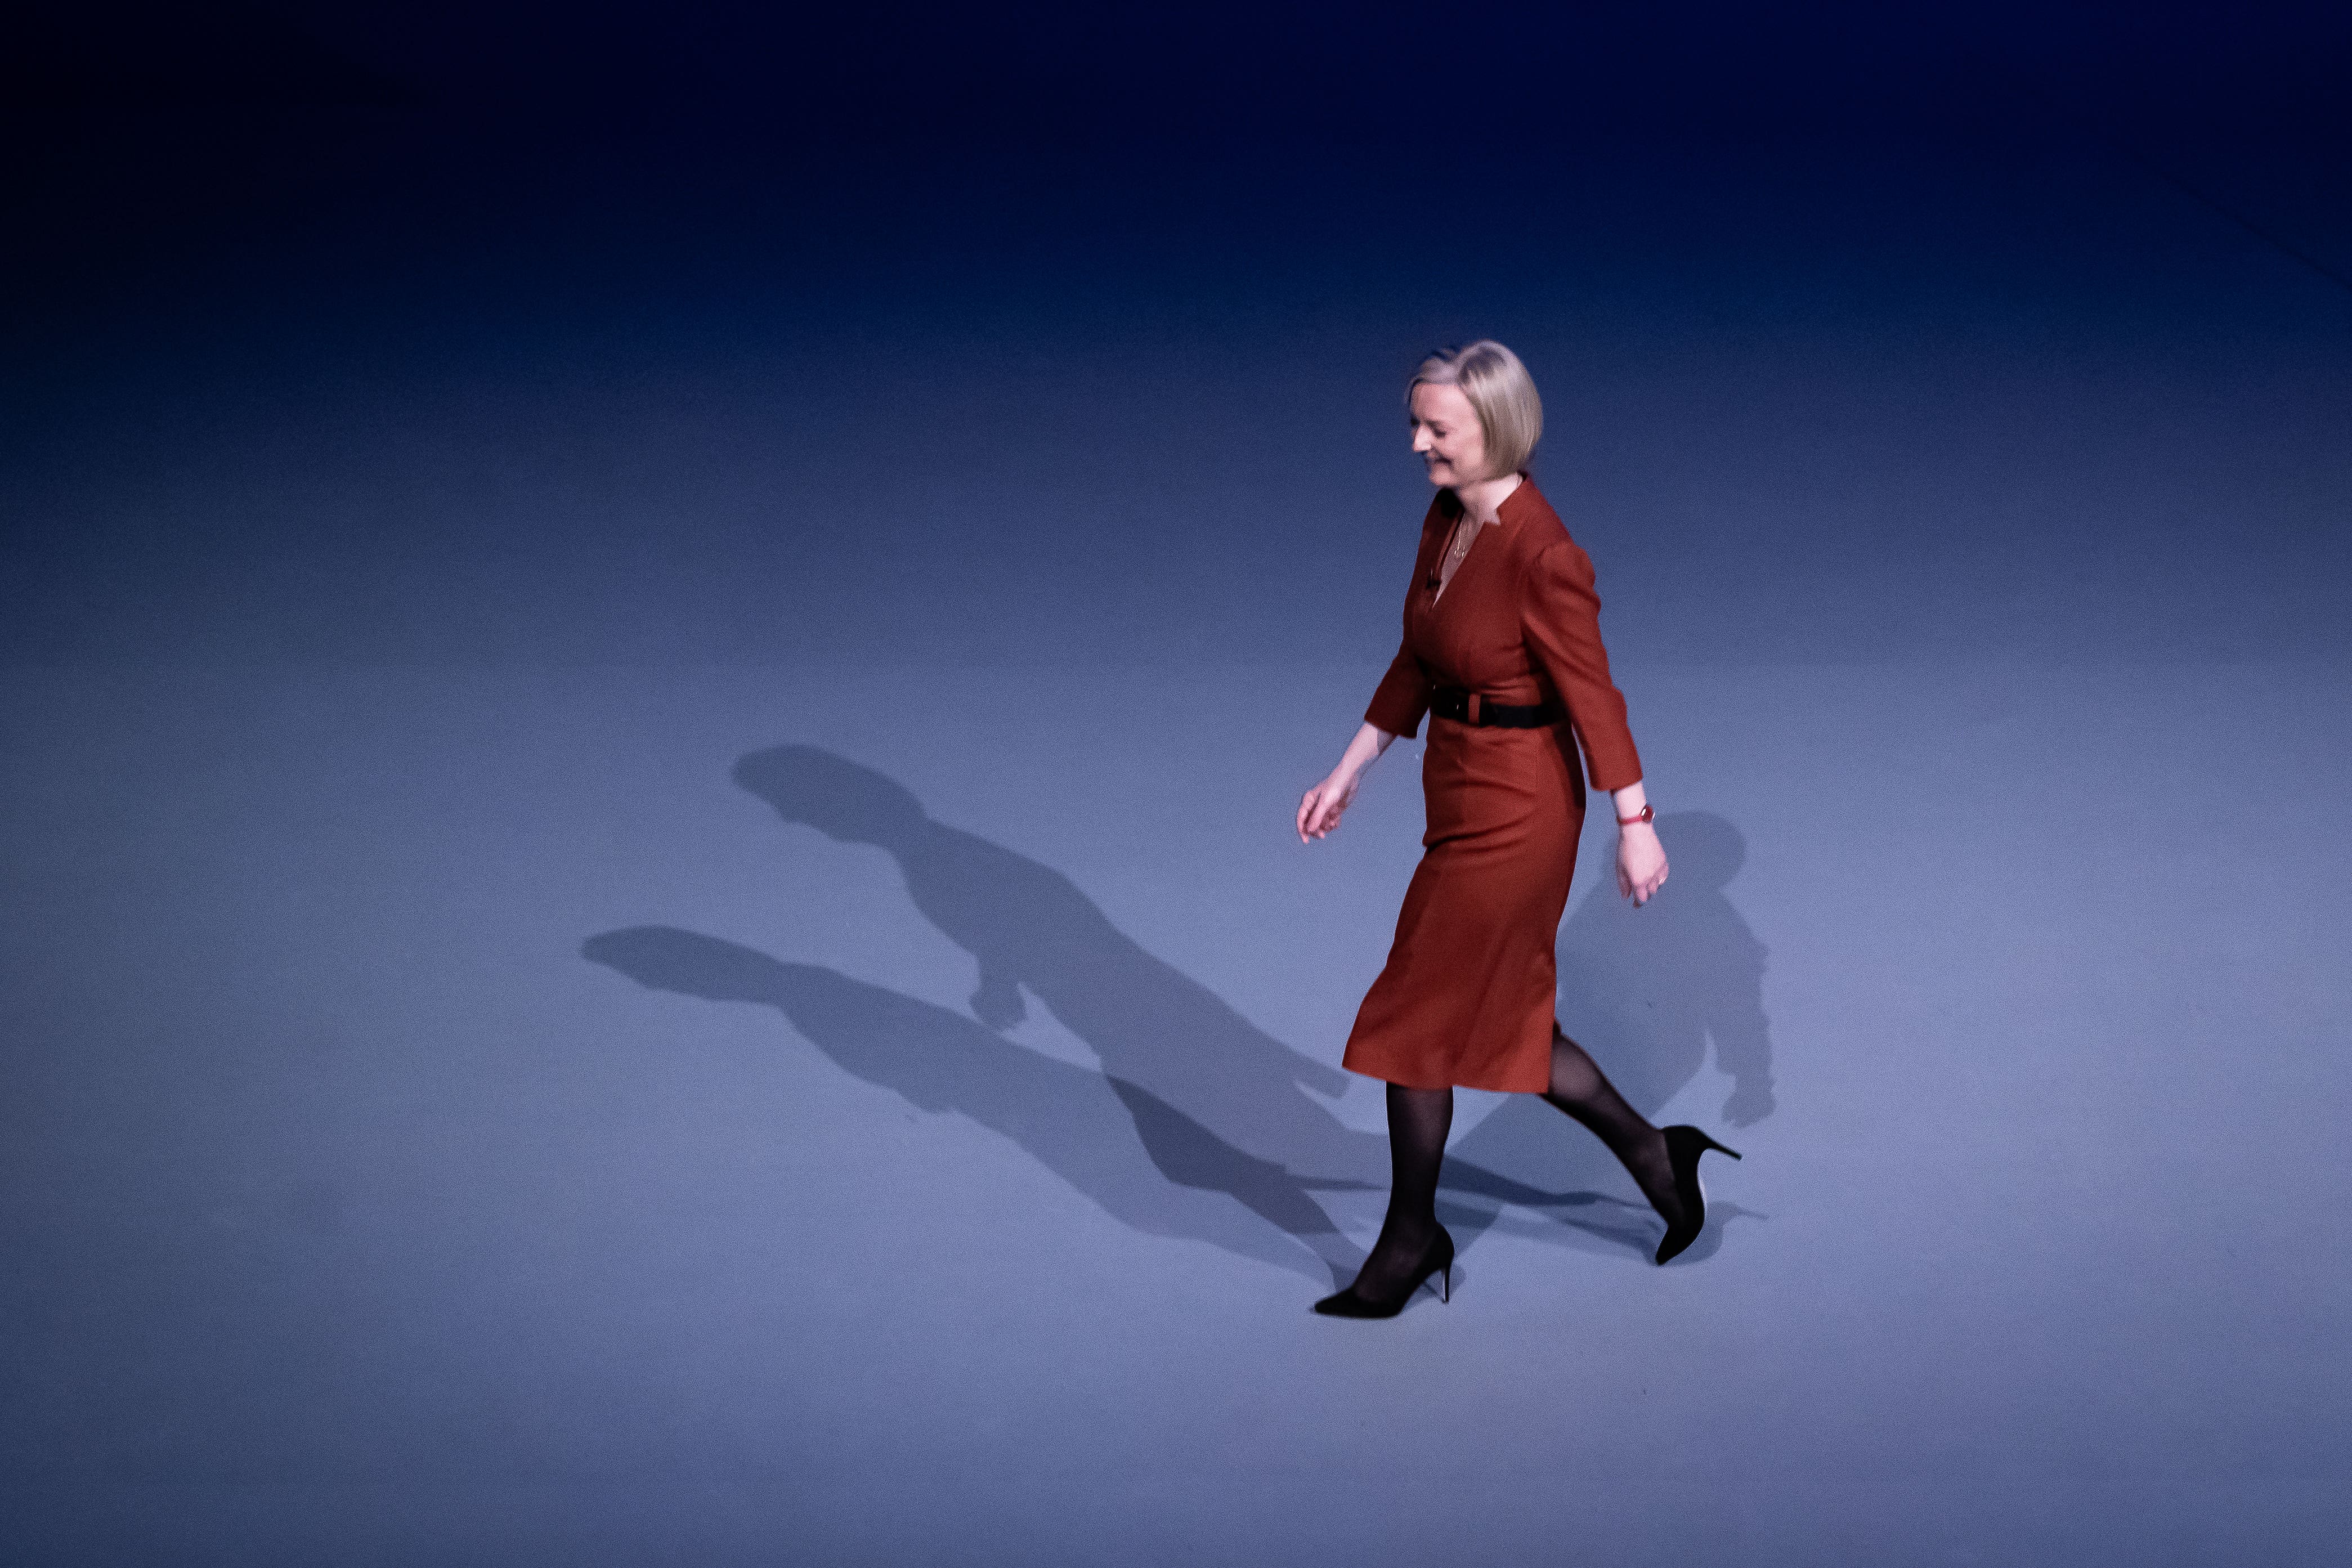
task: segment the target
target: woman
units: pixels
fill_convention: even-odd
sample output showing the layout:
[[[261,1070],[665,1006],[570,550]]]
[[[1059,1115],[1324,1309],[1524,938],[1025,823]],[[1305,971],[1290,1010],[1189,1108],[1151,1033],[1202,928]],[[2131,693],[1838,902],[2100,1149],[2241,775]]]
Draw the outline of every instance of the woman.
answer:
[[[1449,1299],[1453,1240],[1435,1217],[1434,1198],[1456,1086],[1538,1093],[1602,1138],[1667,1224],[1655,1258],[1661,1265],[1695,1241],[1705,1221],[1696,1163],[1709,1147],[1733,1153],[1694,1127],[1654,1128],[1625,1101],[1554,1019],[1556,932],[1567,899],[1585,806],[1585,775],[1615,802],[1620,891],[1642,906],[1668,877],[1621,695],[1612,684],[1600,633],[1592,567],[1525,472],[1541,429],[1540,400],[1523,365],[1503,344],[1486,340],[1425,359],[1407,386],[1413,445],[1439,491],[1426,517],[1403,617],[1403,642],[1337,768],[1303,795],[1296,821],[1303,842],[1334,829],[1373,760],[1432,715],[1423,768],[1428,827],[1386,966],[1362,1004],[1342,1064],[1386,1081],[1393,1188],[1381,1232],[1353,1285],[1315,1305],[1328,1316],[1391,1317],[1433,1273]]]

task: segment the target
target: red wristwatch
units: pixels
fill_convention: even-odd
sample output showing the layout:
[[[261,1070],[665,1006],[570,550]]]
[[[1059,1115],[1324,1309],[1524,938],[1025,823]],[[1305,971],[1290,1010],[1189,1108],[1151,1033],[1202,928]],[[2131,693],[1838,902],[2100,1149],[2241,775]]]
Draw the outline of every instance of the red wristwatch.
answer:
[[[1654,808],[1646,803],[1638,813],[1633,816],[1616,817],[1617,824],[1622,826],[1652,822],[1654,816]]]

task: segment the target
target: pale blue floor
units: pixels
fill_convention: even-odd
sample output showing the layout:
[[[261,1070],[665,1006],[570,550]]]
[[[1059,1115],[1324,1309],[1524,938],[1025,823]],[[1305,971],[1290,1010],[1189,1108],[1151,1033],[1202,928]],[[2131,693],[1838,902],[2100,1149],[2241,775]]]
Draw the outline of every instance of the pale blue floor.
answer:
[[[2341,669],[2249,666],[1654,668],[1626,676],[1676,875],[1638,914],[1588,876],[1563,930],[1564,1015],[1650,1110],[1716,1127],[1748,1158],[1711,1170],[1715,1223],[1684,1262],[1651,1267],[1654,1225],[1576,1130],[1538,1103],[1465,1094],[1454,1157],[1527,1191],[1448,1195],[1464,1257],[1454,1300],[1367,1326],[1307,1313],[1378,1226],[1380,1093],[1332,1069],[1417,850],[1412,746],[1391,753],[1339,838],[1303,849],[1286,832],[1296,792],[1338,746],[1371,671],[1287,667],[1098,670],[19,671],[8,695],[11,858],[8,1243],[16,1274],[7,1450],[45,1561],[1363,1562],[1450,1550],[1476,1563],[1555,1549],[1606,1562],[2323,1563],[2342,1537],[2346,1370],[2326,1350],[2345,1291],[2347,838],[2335,807],[2352,746],[2327,713]],[[2193,754],[2228,754],[2261,782],[2260,812],[2220,810]]]

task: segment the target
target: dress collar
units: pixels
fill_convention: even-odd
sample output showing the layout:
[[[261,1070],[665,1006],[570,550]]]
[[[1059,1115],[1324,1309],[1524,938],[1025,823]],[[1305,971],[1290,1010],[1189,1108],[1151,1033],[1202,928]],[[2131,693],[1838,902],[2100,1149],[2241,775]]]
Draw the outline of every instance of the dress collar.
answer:
[[[1518,470],[1519,482],[1498,505],[1496,522],[1507,526],[1543,504],[1530,475],[1525,470]],[[1449,488],[1443,492],[1442,505],[1448,518],[1458,519],[1466,509],[1456,492]]]

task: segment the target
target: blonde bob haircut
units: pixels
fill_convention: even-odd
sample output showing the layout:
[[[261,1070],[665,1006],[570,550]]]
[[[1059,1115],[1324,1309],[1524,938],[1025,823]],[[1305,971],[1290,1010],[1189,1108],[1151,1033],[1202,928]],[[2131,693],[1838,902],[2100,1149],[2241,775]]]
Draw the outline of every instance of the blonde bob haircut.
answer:
[[[1542,432],[1542,408],[1535,384],[1519,359],[1505,344],[1482,339],[1463,347],[1437,350],[1423,361],[1405,389],[1408,410],[1413,387],[1423,384],[1458,386],[1480,420],[1486,454],[1486,478],[1497,478],[1525,469]]]

